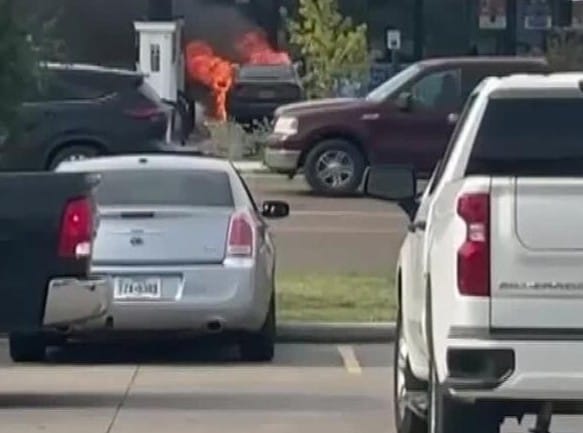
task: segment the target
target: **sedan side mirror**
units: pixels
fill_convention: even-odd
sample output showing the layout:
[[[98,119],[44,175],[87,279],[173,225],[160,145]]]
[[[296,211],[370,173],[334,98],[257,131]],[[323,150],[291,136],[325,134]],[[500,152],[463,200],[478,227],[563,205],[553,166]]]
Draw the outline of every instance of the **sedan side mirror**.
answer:
[[[288,203],[281,201],[275,201],[271,200],[263,202],[262,207],[261,213],[264,218],[271,219],[279,219],[284,218],[288,216],[290,212],[290,207]]]
[[[413,167],[400,165],[380,165],[370,167],[368,176],[365,187],[365,193],[371,197],[391,201],[400,202],[415,199],[417,195],[417,180],[415,171]]]
[[[412,111],[413,107],[413,95],[409,92],[403,92],[397,97],[396,102],[396,104],[400,111],[407,112]]]

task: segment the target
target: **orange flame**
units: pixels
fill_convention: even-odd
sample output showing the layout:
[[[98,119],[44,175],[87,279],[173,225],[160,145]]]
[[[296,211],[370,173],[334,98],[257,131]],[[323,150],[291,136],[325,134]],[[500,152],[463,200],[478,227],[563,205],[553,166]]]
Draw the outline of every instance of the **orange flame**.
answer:
[[[223,121],[227,120],[226,102],[227,94],[233,83],[234,75],[234,68],[231,62],[217,55],[208,43],[201,41],[193,41],[186,46],[186,64],[188,75],[192,80],[200,82],[211,89],[214,99],[214,117],[218,120]],[[270,46],[264,34],[258,30],[245,33],[240,40],[235,43],[235,48],[240,58],[240,64],[268,65],[290,64],[291,60],[287,53],[273,50]]]
[[[204,42],[200,41],[193,41],[186,48],[187,70],[190,77],[195,80],[207,86],[212,90],[215,101],[214,116],[217,120],[224,121],[227,119],[226,105],[226,98],[233,81],[233,67],[231,63],[215,54],[212,48]]]

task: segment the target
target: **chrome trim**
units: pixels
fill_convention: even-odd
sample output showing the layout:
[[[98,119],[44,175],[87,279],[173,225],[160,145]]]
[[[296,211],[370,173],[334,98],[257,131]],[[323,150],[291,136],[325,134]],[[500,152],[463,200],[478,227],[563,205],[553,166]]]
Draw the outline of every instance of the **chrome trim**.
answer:
[[[264,161],[267,167],[274,170],[284,170],[293,171],[297,170],[301,151],[297,150],[275,149],[271,148],[267,148],[265,151]]]
[[[43,326],[61,326],[89,320],[100,317],[107,311],[111,304],[112,300],[112,288],[110,279],[98,278],[91,278],[87,280],[82,280],[66,278],[52,279],[49,284],[43,322]]]

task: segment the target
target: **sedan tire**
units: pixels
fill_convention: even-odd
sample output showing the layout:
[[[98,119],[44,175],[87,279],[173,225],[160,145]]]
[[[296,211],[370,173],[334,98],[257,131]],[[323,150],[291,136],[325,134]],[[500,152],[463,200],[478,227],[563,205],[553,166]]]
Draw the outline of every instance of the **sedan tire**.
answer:
[[[261,330],[256,334],[252,334],[245,337],[240,343],[240,349],[242,360],[250,362],[269,362],[273,360],[275,349],[276,323],[276,317],[275,294],[271,300],[269,310],[264,324]]]

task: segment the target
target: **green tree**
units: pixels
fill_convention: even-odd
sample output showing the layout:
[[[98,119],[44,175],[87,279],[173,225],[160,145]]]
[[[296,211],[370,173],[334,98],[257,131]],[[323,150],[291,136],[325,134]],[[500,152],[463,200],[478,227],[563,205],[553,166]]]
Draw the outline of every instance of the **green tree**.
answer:
[[[24,95],[25,90],[35,80],[35,72],[34,49],[28,34],[16,20],[15,7],[16,0],[0,0],[0,134],[13,123],[17,112],[17,108]]]
[[[42,61],[60,61],[64,59],[64,43],[57,38],[53,37],[57,24],[59,15],[54,13],[54,9],[48,12],[44,10],[40,13],[22,17],[18,8],[18,0],[0,0],[0,137],[15,126],[19,106],[29,89],[34,86],[42,86],[47,77],[40,66]]]
[[[293,45],[297,46],[304,60],[305,72],[304,80],[309,97],[322,97],[329,96],[337,78],[341,76],[351,79],[360,78],[368,71],[367,28],[365,24],[355,25],[350,17],[344,17],[340,12],[337,0],[299,0],[298,18],[289,21],[290,40]]]
[[[550,34],[547,38],[546,57],[551,67],[556,71],[583,71],[583,34],[580,30],[566,29],[557,29]]]

